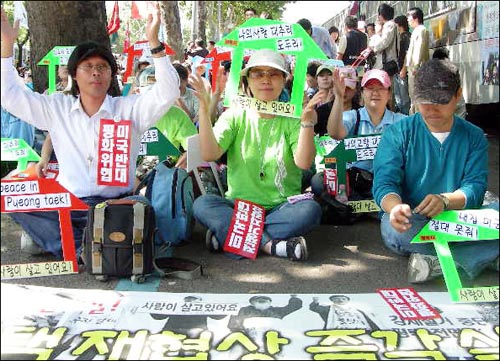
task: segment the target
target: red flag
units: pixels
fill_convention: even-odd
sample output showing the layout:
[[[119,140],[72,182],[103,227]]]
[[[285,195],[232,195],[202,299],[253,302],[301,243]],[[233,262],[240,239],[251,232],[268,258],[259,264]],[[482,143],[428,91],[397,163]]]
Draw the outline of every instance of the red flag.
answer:
[[[115,2],[112,15],[110,20],[107,26],[108,35],[110,35],[116,32],[117,32],[120,27],[119,9],[118,5],[118,1],[115,1]]]
[[[136,1],[132,1],[131,10],[131,18],[136,19],[141,19],[142,17],[140,13],[139,9],[136,3]]]

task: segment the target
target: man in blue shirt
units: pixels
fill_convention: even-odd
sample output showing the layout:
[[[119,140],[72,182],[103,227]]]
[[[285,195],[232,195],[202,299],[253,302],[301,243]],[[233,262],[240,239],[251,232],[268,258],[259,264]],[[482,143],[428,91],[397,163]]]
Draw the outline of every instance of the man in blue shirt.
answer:
[[[383,133],[374,161],[374,181],[373,192],[375,200],[384,212],[381,223],[382,238],[386,246],[399,255],[409,256],[408,280],[414,283],[426,281],[442,274],[433,244],[410,244],[411,240],[431,219],[445,210],[458,210],[482,207],[487,184],[488,170],[488,144],[482,129],[453,114],[462,92],[458,68],[448,60],[431,59],[419,69],[415,80],[414,101],[419,107],[419,112],[394,124]],[[498,271],[499,240],[470,242],[452,242],[450,246],[455,263],[469,278],[474,278],[488,266],[493,264]],[[498,209],[498,201],[487,207]]]
[[[322,50],[328,58],[333,59],[335,58],[335,56],[329,33],[328,33],[327,29],[320,27],[312,25],[308,19],[303,18],[296,22],[302,26],[302,27],[311,37]]]

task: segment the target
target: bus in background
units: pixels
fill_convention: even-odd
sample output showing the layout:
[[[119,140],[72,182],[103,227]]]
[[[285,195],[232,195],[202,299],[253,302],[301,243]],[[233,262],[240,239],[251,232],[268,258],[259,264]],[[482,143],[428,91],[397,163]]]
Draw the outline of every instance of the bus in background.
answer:
[[[429,30],[430,38],[430,58],[436,49],[445,47],[448,51],[450,60],[459,66],[462,79],[463,95],[467,107],[468,119],[485,129],[498,131],[500,122],[499,96],[499,3],[495,1],[354,1],[349,7],[326,22],[323,26],[328,29],[332,24],[342,30],[345,17],[351,14],[360,18],[363,14],[366,24],[376,23],[378,14],[378,6],[382,3],[386,3],[395,8],[394,16],[405,15],[410,8],[415,7],[422,9],[424,16],[424,25]]]

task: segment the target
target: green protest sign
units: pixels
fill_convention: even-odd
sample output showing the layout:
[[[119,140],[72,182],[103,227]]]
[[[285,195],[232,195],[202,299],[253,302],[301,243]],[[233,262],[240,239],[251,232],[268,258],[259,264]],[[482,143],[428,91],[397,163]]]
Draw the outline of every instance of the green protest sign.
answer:
[[[498,302],[499,298],[499,286],[487,287],[463,288],[448,242],[466,241],[491,240],[498,243],[499,235],[499,212],[492,209],[479,209],[477,210],[445,211],[434,217],[427,223],[413,239],[410,243],[433,243],[442,269],[444,277],[452,302],[489,302],[493,301]]]
[[[259,111],[265,113],[276,114],[299,118],[302,112],[302,107],[308,58],[328,59],[321,49],[299,24],[288,24],[280,21],[257,18],[251,18],[220,40],[216,45],[225,48],[233,48],[231,66],[226,88],[224,102],[225,106],[235,105],[246,108],[255,108]],[[289,102],[274,101],[270,102],[262,102],[239,93],[241,79],[240,74],[244,58],[256,50],[266,48],[292,57],[294,62],[293,71],[294,77]]]
[[[1,138],[1,161],[16,161],[18,162],[16,170],[20,171],[25,170],[29,161],[37,162],[40,160],[40,156],[28,145],[24,139]]]
[[[56,91],[56,65],[67,65],[69,58],[75,47],[76,46],[56,46],[46,54],[37,64],[43,66],[48,66],[48,78],[49,84],[48,93],[51,94]]]
[[[329,136],[324,136],[316,139],[315,143],[318,154],[324,154],[328,148],[332,150],[326,154],[320,164],[324,164],[326,168],[336,169],[337,176],[336,189],[337,191],[340,185],[345,185],[347,189],[347,178],[346,174],[348,162],[352,162],[364,160],[373,160],[381,137],[380,134],[346,138],[341,141],[328,140]],[[373,200],[364,200],[362,201],[349,201],[348,204],[352,206],[355,213],[370,212],[379,211],[380,209]]]
[[[139,155],[153,155],[158,156],[160,160],[164,160],[171,156],[179,156],[181,153],[162,133],[158,128],[152,127],[143,134],[141,141]]]

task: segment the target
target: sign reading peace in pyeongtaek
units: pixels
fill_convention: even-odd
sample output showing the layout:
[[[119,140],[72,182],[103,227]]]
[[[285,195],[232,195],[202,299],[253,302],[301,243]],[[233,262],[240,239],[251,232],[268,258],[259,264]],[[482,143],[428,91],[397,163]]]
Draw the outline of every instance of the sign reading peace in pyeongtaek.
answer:
[[[225,92],[224,105],[229,107],[232,103],[245,108],[256,108],[259,112],[283,115],[297,118],[301,116],[307,66],[309,58],[328,59],[321,49],[299,24],[289,24],[279,21],[257,18],[251,18],[220,40],[216,45],[220,47],[233,47],[231,68]],[[292,90],[289,102],[274,101],[264,102],[239,94],[241,78],[240,74],[244,58],[256,50],[265,49],[270,49],[288,56],[294,64]]]
[[[49,84],[48,93],[51,94],[56,91],[56,66],[61,65],[67,65],[69,58],[75,47],[76,46],[56,46],[46,54],[37,64],[43,66],[48,66],[48,78]]]
[[[1,279],[25,278],[74,273],[78,273],[78,266],[71,220],[71,210],[87,210],[88,206],[53,179],[39,178],[27,178],[25,179],[16,179],[2,180],[0,184],[1,192],[1,213],[49,211],[58,211],[64,261],[11,265],[1,264]]]
[[[458,210],[445,211],[434,217],[429,221],[413,239],[410,243],[433,243],[442,269],[444,277],[452,302],[499,302],[499,286],[466,288],[463,287],[449,246],[449,242],[471,242],[480,240],[485,241],[498,242],[499,236],[499,211],[491,209],[478,209],[476,210]]]

